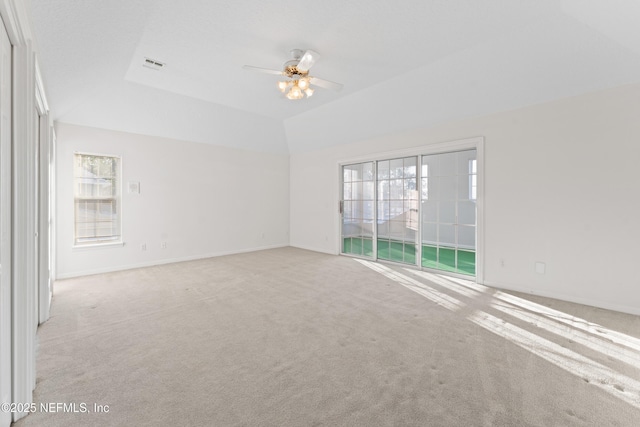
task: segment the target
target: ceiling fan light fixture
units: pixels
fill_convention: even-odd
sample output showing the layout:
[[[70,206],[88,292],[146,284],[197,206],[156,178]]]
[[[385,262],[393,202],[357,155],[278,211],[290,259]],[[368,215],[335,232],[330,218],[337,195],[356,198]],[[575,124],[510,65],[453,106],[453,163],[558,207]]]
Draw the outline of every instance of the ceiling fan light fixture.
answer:
[[[289,84],[289,82],[285,81],[279,81],[278,83],[278,87],[280,91],[284,93],[286,89]]]
[[[309,86],[309,82],[308,78],[303,78],[299,80],[298,86],[303,90],[307,89]]]
[[[298,88],[297,82],[294,82],[293,86],[292,87],[286,96],[288,99],[293,100],[297,100],[301,99],[305,96],[299,86]]]
[[[312,85],[337,91],[341,90],[344,85],[319,78],[310,75],[310,67],[321,57],[318,53],[311,50],[292,49],[291,53],[292,59],[285,62],[282,71],[246,65],[243,68],[248,70],[277,75],[285,79],[282,81],[278,81],[277,86],[280,92],[284,94],[287,99],[292,100],[297,100],[312,96],[315,90]]]

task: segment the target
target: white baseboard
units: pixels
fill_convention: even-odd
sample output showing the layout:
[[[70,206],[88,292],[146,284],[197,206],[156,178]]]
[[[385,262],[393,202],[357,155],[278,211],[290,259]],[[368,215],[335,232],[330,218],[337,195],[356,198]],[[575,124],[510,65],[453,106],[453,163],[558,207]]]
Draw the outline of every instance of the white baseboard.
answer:
[[[273,245],[250,248],[232,251],[224,251],[177,258],[163,259],[146,262],[106,267],[102,268],[64,273],[57,276],[55,280],[59,280],[98,274],[107,273],[154,266],[203,259],[258,251],[285,247],[290,246],[287,244],[276,244],[278,245]]]
[[[332,255],[338,255],[340,254],[336,251],[329,251],[315,247],[311,247],[291,244],[290,246],[295,248],[307,250],[315,252],[327,254]]]
[[[286,247],[290,246],[296,248],[332,255],[340,255],[335,251],[329,251],[320,248],[300,245],[279,244],[273,245],[243,249],[234,251],[224,251],[178,258],[157,260],[149,262],[139,263],[72,272],[59,275],[56,280],[85,276],[89,275],[113,272],[145,267],[210,258],[258,251]],[[487,281],[482,284],[493,288],[518,292],[550,298],[580,304],[636,315],[640,315],[640,307],[631,306],[578,297],[573,295],[568,295],[550,292],[539,292],[526,288]]]
[[[640,315],[640,307],[637,307],[614,303],[600,301],[587,298],[583,298],[575,296],[550,292],[539,292],[511,285],[507,285],[485,281],[484,285],[498,289],[513,291],[528,294],[551,298],[568,302],[580,304],[620,312],[635,315]]]

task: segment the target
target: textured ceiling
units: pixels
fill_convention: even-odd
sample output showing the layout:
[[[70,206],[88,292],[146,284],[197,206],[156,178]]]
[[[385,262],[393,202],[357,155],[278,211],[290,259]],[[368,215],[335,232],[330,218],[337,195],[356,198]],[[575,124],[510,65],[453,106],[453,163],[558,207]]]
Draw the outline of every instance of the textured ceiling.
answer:
[[[517,107],[619,85],[640,82],[640,2],[633,0],[526,0],[427,0],[395,2],[378,0],[269,1],[249,0],[32,0],[31,9],[50,103],[57,121],[269,151],[307,150],[384,133]],[[312,69],[312,75],[345,84],[340,93],[319,88],[310,99],[289,102],[276,88],[277,77],[241,69],[244,64],[279,70],[293,48],[314,49],[322,56]],[[145,56],[167,63],[160,72],[142,66]]]

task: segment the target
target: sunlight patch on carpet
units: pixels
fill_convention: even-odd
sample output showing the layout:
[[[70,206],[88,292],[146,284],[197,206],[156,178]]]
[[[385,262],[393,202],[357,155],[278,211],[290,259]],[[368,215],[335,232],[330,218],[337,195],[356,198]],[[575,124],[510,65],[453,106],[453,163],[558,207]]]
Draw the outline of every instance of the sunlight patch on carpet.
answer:
[[[452,311],[457,311],[468,305],[430,285],[440,286],[461,296],[477,302],[480,297],[486,298],[487,308],[522,321],[534,327],[571,341],[637,368],[640,360],[640,339],[613,330],[577,317],[497,290],[492,296],[485,292],[491,288],[468,281],[452,278],[412,269],[403,269],[411,274],[428,281],[429,285],[375,262],[354,259],[359,263],[407,288]],[[640,382],[580,354],[481,310],[476,310],[467,319],[490,332],[501,337],[555,365],[633,406],[640,409]]]
[[[482,311],[478,311],[469,317],[471,321],[493,333],[500,336],[561,368],[581,378],[585,381],[630,404],[636,408],[640,408],[640,382],[620,374],[614,370],[561,346]]]
[[[396,282],[409,289],[452,311],[456,311],[465,305],[464,303],[444,293],[438,291],[412,278],[394,271],[391,269],[378,263],[356,259],[354,260]]]

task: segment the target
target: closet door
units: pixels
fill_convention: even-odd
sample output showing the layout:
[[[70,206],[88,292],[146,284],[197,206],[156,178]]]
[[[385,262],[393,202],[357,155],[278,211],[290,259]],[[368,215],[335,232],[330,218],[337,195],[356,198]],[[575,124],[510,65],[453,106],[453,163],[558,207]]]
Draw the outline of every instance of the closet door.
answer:
[[[11,127],[11,72],[12,68],[11,55],[11,45],[2,20],[0,20],[0,403],[7,403],[12,402],[11,387],[11,351],[12,347],[11,334],[11,266],[12,262],[11,255],[11,139],[12,132]],[[9,425],[11,421],[11,413],[7,411],[0,411],[0,425]]]
[[[422,241],[422,259],[420,264],[424,267],[475,276],[476,272],[476,204],[477,174],[476,149],[462,151],[422,156],[421,169]]]

